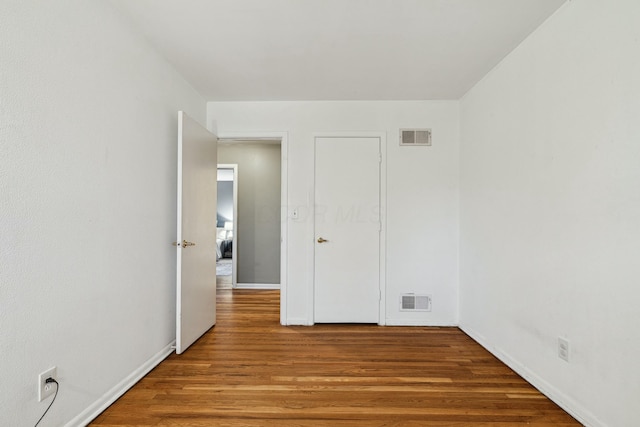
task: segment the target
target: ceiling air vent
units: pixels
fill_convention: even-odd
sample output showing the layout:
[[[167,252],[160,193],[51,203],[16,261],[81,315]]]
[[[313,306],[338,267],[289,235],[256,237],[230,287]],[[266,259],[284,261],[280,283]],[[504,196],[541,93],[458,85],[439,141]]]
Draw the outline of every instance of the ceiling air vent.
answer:
[[[402,294],[400,302],[400,311],[431,311],[431,295]]]
[[[432,146],[431,129],[400,129],[400,146]]]

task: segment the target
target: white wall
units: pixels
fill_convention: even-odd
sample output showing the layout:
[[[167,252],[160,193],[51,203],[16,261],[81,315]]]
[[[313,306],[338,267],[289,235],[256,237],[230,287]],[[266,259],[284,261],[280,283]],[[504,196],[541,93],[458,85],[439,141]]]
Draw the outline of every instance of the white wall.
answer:
[[[289,219],[287,313],[287,324],[304,324],[313,321],[308,303],[313,293],[313,256],[314,240],[310,201],[313,193],[314,134],[322,132],[361,131],[382,131],[387,133],[387,211],[386,320],[388,324],[452,325],[457,323],[458,160],[458,128],[459,106],[457,101],[427,102],[208,102],[208,126],[220,132],[288,132],[288,206],[300,208],[300,220]],[[433,129],[433,147],[398,147],[398,129],[406,127],[429,127]],[[433,311],[429,313],[410,313],[398,311],[400,292],[430,293],[433,297]]]
[[[568,3],[461,100],[461,294],[460,321],[463,328],[588,425],[628,427],[640,425],[640,370],[636,367],[640,353],[640,335],[637,330],[640,313],[640,125],[640,4],[635,0],[575,0]],[[557,357],[557,337],[566,337],[571,345],[570,364]]]
[[[183,109],[204,123],[205,101],[103,1],[65,0],[11,0],[1,2],[0,66],[0,233],[2,240],[0,247],[0,425],[33,426],[50,401],[37,403],[36,375],[55,364],[62,390],[41,426],[60,426],[76,418],[75,425],[99,404],[112,387],[123,386],[126,378],[155,357],[162,357],[175,337],[175,250],[170,244],[175,236],[175,215],[177,109]]]

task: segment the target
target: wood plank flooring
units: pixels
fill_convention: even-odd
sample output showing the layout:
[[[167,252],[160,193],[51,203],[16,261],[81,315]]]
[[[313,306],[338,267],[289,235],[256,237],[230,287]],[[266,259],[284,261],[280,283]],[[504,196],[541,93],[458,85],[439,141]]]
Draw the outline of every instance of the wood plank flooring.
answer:
[[[284,327],[279,324],[279,291],[218,290],[218,324],[183,354],[170,356],[94,421],[95,426],[200,426],[247,427],[268,426],[291,427],[329,426],[342,427],[369,426],[375,427],[458,426],[577,426],[581,425],[457,328],[385,327],[370,325],[318,325],[311,327]]]

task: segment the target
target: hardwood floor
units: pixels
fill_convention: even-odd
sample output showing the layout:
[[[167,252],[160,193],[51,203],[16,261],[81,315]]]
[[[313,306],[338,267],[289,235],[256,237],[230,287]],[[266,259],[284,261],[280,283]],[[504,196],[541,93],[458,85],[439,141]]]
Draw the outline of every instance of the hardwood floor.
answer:
[[[182,355],[171,355],[91,424],[98,426],[268,426],[291,427],[326,426],[344,427],[377,426],[577,426],[581,425],[457,328],[385,327],[370,325],[318,325],[311,327],[284,327],[279,324],[279,291],[220,290],[218,294],[218,324]]]
[[[223,272],[230,272],[232,267],[232,259],[228,258],[221,258],[216,262],[217,270],[217,274],[216,279],[217,289],[232,289],[232,273],[218,275],[218,267],[223,265],[227,265],[226,271],[220,271]]]

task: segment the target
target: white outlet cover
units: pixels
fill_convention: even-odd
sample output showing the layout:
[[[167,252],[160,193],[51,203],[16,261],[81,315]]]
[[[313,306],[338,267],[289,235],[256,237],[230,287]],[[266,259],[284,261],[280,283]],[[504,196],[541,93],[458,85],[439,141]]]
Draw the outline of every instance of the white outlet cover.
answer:
[[[56,379],[57,372],[56,367],[53,367],[41,373],[38,377],[38,402],[42,401],[51,395],[55,393],[57,386],[55,383],[47,383],[45,382],[47,378],[51,378]]]

